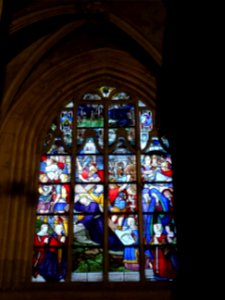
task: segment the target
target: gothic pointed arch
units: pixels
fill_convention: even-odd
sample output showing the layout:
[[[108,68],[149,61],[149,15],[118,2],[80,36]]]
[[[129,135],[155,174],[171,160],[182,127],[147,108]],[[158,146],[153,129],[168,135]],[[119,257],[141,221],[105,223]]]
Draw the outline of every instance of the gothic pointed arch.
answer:
[[[104,84],[95,89],[91,84],[88,89],[75,94],[67,100],[59,115],[53,119],[44,139],[40,162],[38,190],[38,199],[36,207],[36,226],[34,238],[34,248],[32,281],[37,282],[48,281],[101,282],[174,280],[176,273],[176,230],[174,216],[172,170],[172,163],[167,140],[158,138],[153,110],[145,101],[130,90]]]

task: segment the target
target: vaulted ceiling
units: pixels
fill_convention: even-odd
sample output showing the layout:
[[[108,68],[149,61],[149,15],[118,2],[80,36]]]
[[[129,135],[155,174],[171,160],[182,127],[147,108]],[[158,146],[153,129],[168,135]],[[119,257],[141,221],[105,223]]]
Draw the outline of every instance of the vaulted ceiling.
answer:
[[[4,6],[11,11],[8,34],[5,40],[5,47],[4,60],[6,67],[1,117],[6,116],[11,107],[15,104],[23,93],[41,78],[54,69],[64,70],[63,76],[69,78],[71,72],[76,73],[79,78],[91,71],[94,72],[93,64],[98,64],[99,69],[109,68],[105,72],[105,76],[129,82],[130,74],[139,76],[135,83],[132,79],[128,85],[135,87],[140,93],[148,81],[149,89],[146,95],[151,100],[155,100],[156,80],[160,70],[163,39],[166,17],[165,7],[161,0],[119,0],[106,0],[102,1],[88,0],[25,0],[17,1],[11,0],[10,4]]]

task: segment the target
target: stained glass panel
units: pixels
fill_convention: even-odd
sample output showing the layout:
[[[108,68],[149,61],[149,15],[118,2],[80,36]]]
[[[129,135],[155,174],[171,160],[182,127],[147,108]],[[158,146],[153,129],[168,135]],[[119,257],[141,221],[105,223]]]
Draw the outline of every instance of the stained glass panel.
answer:
[[[130,97],[127,93],[123,92],[118,92],[120,93],[117,93],[112,96],[112,100],[125,100],[130,99]]]
[[[40,167],[39,181],[42,183],[49,183],[47,182],[56,183],[60,183],[58,182],[65,183],[70,182],[71,164],[71,157],[69,156],[42,156],[41,160]]]
[[[109,200],[109,210],[112,212],[135,212],[137,209],[137,189],[136,184],[130,184],[124,183],[126,184],[109,184],[108,198]]]
[[[78,129],[77,132],[77,144],[80,145],[84,142],[86,136],[94,136],[96,139],[98,144],[102,149],[104,144],[103,138],[104,136],[104,129],[102,128],[94,128],[92,129]],[[90,130],[94,130],[95,133],[91,132],[91,134],[90,135]]]
[[[73,254],[72,259],[73,263],[72,270],[72,281],[83,282],[91,282],[102,281],[103,277],[103,252],[101,248],[89,247],[81,247],[81,246],[73,249]]]
[[[108,123],[110,127],[123,127],[134,126],[135,124],[134,109],[134,105],[132,104],[114,104],[116,105],[111,105],[109,106],[108,115]]]
[[[109,245],[111,245],[109,252],[110,260],[109,258],[110,266],[110,280],[113,281],[120,281],[118,280],[127,281],[139,281],[139,274],[138,272],[140,268],[139,255],[139,250],[138,246],[139,242],[138,226],[137,219],[137,215],[112,215],[110,221],[113,223],[112,227],[120,243],[116,243],[111,240],[109,235]]]
[[[80,182],[99,182],[104,180],[104,173],[103,156],[97,155],[78,155],[76,159],[76,180]]]
[[[108,137],[109,145],[113,144],[115,142],[117,135],[116,131],[119,129],[112,129],[112,128],[108,130]]]
[[[95,282],[104,280],[114,282],[136,282],[142,280],[141,271],[147,281],[174,280],[178,268],[177,257],[177,234],[174,213],[174,198],[172,170],[172,161],[169,152],[169,141],[164,137],[158,138],[154,129],[153,112],[145,102],[118,90],[113,87],[102,86],[96,90],[92,90],[77,100],[72,99],[52,122],[46,136],[40,163],[38,198],[36,209],[36,226],[34,238],[34,247],[32,281],[37,282],[47,281],[52,282],[68,281],[79,282]],[[72,256],[67,258],[68,252]]]
[[[89,128],[96,127],[103,127],[104,122],[103,109],[103,105],[91,104],[80,104],[82,105],[78,105],[77,112],[77,125],[79,128],[84,127],[91,127]]]
[[[73,114],[74,113],[70,110],[68,111],[62,111],[60,117],[60,127],[61,131],[65,133],[65,134],[72,131]]]
[[[144,150],[147,145],[149,141],[149,131],[147,130],[141,130],[140,133],[140,144],[141,150]]]
[[[108,133],[108,141],[109,145],[111,145],[116,141],[117,135],[118,137],[122,134],[129,142],[133,147],[135,144],[135,129],[133,128],[109,128]],[[125,129],[125,133],[124,131]]]
[[[174,204],[173,187],[172,183],[163,183],[159,184],[145,184],[143,185],[141,198],[142,204],[142,208],[143,212],[170,212],[174,210]]]
[[[149,110],[142,110],[140,113],[140,127],[141,131],[148,131],[148,132],[152,130],[153,128],[152,112]]]
[[[166,213],[162,213],[160,214],[146,214],[143,219],[144,237],[145,244],[157,245],[176,244],[176,229],[174,223],[174,219],[172,215],[164,214]]]
[[[89,214],[81,215],[83,214],[74,215],[74,228],[73,226],[74,234],[74,246],[80,245],[85,246],[103,246],[103,225],[104,223],[103,216],[100,212],[99,208],[96,202],[92,201],[92,203],[83,197],[75,203],[75,210],[84,212]]]
[[[109,155],[109,178],[110,182],[126,182],[135,181],[136,179],[136,157],[133,155]]]
[[[73,101],[69,102],[65,107],[66,108],[73,108],[74,106],[74,105]]]
[[[54,232],[55,228],[59,229],[59,227],[60,227],[63,235],[67,236],[68,234],[68,216],[62,215],[55,215],[49,214],[44,215],[37,215],[36,220],[36,233],[40,231],[40,228],[41,230],[43,226],[41,225],[46,224],[47,224],[48,233],[52,234]],[[55,227],[57,226],[55,225],[61,225],[61,227],[60,226]],[[46,227],[45,228],[46,230]]]
[[[127,136],[128,140],[130,143],[130,144],[134,146],[135,144],[135,129],[133,128],[125,128],[126,132],[127,132]]]
[[[67,147],[71,148],[72,146],[72,127],[73,117],[73,113],[70,109],[69,111],[65,111],[61,112],[60,119],[60,130],[61,130],[64,142],[67,146]]]
[[[132,152],[133,151],[129,150],[129,145],[127,140],[123,137],[118,137],[116,142],[114,146],[114,149],[112,151],[113,154],[132,154]]]
[[[154,247],[146,248],[145,252],[147,257],[149,261],[149,267],[145,269],[145,274],[146,280],[152,281],[156,281],[173,280],[176,278],[176,275],[178,267],[177,255],[177,251],[175,247],[165,246],[156,246]]]
[[[67,251],[68,219],[64,217],[41,216],[37,217],[36,226],[36,232],[34,236],[34,247],[33,264],[33,268],[32,272],[34,281],[46,281],[55,282],[64,281],[66,276],[67,270]]]
[[[149,147],[145,150],[146,153],[156,151],[158,151],[166,153],[167,151],[167,150],[160,141],[159,138],[155,137],[152,137],[151,140]]]
[[[151,111],[146,109],[144,111],[143,109],[139,112],[140,124],[140,139],[141,149],[144,149],[147,145],[149,138],[149,133],[152,131],[153,127],[152,113]]]
[[[50,148],[48,152],[46,153],[49,154],[68,154],[65,149],[64,143],[61,137],[56,137],[53,142],[53,143]]]
[[[141,169],[142,181],[146,181],[153,182],[151,181],[161,182],[159,181],[166,182],[171,182],[172,180],[172,164],[171,157],[169,154],[165,155],[158,155],[154,154],[152,155],[141,155]]]
[[[66,213],[69,211],[70,195],[70,185],[66,184],[63,184],[59,185],[39,185],[39,196],[37,208],[37,213],[41,214],[52,213]]]
[[[86,93],[83,97],[84,100],[101,100],[101,98],[98,94],[90,93]]]
[[[75,204],[77,203],[76,202],[88,204],[92,204],[92,202],[96,202],[98,205],[100,210],[103,211],[104,201],[104,186],[101,184],[76,184],[75,187],[75,198],[74,200]],[[75,205],[74,209],[74,211],[76,211],[76,207],[79,205]],[[81,210],[77,210],[80,212],[81,212]],[[93,208],[95,205],[94,203]]]
[[[109,97],[109,96],[111,93],[115,88],[113,87],[103,86],[99,88],[99,90],[103,96],[104,97]]]
[[[93,137],[88,137],[83,145],[83,146],[79,152],[79,154],[99,154],[99,152],[96,146],[96,145],[95,141]]]
[[[139,100],[138,101],[138,106],[139,108],[146,107],[146,105],[143,101]]]

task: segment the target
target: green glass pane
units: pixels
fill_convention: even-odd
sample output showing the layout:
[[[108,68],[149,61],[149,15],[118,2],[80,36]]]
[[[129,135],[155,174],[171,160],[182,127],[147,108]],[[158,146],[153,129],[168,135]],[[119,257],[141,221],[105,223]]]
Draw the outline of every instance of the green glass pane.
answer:
[[[103,109],[103,105],[91,104],[79,104],[77,110],[77,124],[78,128],[86,127],[88,128],[99,127],[103,127],[104,123]]]
[[[102,249],[93,247],[75,247],[72,251],[72,273],[71,280],[77,282],[91,282],[102,281],[103,277],[103,253]]]

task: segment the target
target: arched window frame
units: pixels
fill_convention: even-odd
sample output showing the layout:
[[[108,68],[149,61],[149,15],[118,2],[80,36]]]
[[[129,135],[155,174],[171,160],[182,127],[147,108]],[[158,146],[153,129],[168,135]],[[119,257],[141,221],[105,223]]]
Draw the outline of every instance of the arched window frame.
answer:
[[[146,108],[152,111],[153,129],[149,131],[149,137],[148,142],[144,148],[137,147],[135,154],[137,159],[136,168],[137,182],[136,180],[137,192],[137,198],[138,206],[141,207],[141,156],[149,148],[153,138],[158,138],[158,134],[155,122],[155,111],[153,110],[147,104]],[[109,102],[115,93],[121,90],[114,89],[109,93],[110,97],[102,92],[100,88],[92,91],[97,94],[103,99],[99,100],[91,100],[83,99],[83,97],[75,97],[66,102],[74,101],[73,113],[74,115],[73,130],[73,134],[75,134],[77,129],[77,122],[75,117],[76,108],[80,103],[89,104],[99,104],[103,103],[105,108],[104,115],[104,119],[108,120],[108,114],[107,114]],[[132,96],[132,100],[128,100],[124,99],[120,100],[114,100],[116,104],[134,103],[135,107],[136,120],[134,128],[136,141],[140,140],[139,131],[140,126],[139,113],[142,109],[138,105],[140,98],[131,91],[127,93]],[[71,256],[72,248],[71,246],[73,238],[72,229],[72,221],[73,211],[71,208],[68,217],[69,215],[68,245],[69,243],[68,252],[68,265],[67,274],[63,280],[71,281]],[[101,281],[107,282],[114,280],[109,280],[108,276],[109,262],[107,258],[108,254],[107,240],[108,238],[108,230],[106,226],[104,233],[104,251],[103,276]],[[76,181],[72,174],[75,174],[75,157],[83,145],[79,147],[73,145],[75,149],[71,151],[68,149],[72,158],[71,165],[71,171],[72,179],[70,183],[71,187],[71,199],[73,199],[70,204],[72,207],[74,199],[74,192],[72,187],[75,185]],[[141,245],[139,250],[140,260],[140,278],[136,281],[149,281],[145,274],[145,250],[142,241],[139,246]],[[140,238],[143,241],[143,216],[142,209],[137,209],[137,213],[139,221],[138,223],[138,227]],[[106,171],[104,182],[107,186],[104,191],[104,207],[108,207],[107,192],[109,181],[107,173]],[[108,146],[103,151],[105,167],[107,171],[108,161],[107,155],[110,151]],[[104,126],[104,141],[105,145],[108,145],[108,139],[107,131],[109,127],[108,124]],[[160,144],[163,151],[167,152],[170,150],[160,137],[159,139]],[[44,154],[48,154],[48,152],[52,143],[47,144],[45,141],[44,146]],[[107,222],[109,213],[107,209],[105,209],[103,215],[105,225]],[[64,108],[62,110],[67,111],[71,108]],[[75,141],[77,136],[73,136],[73,141]],[[148,103],[144,98],[143,102]],[[120,129],[119,132],[121,133],[124,131]],[[122,281],[126,281],[124,277]],[[59,125],[59,118],[57,122]],[[130,149],[129,143],[127,145]],[[166,278],[170,280],[173,278]],[[153,281],[158,279],[153,279]]]

